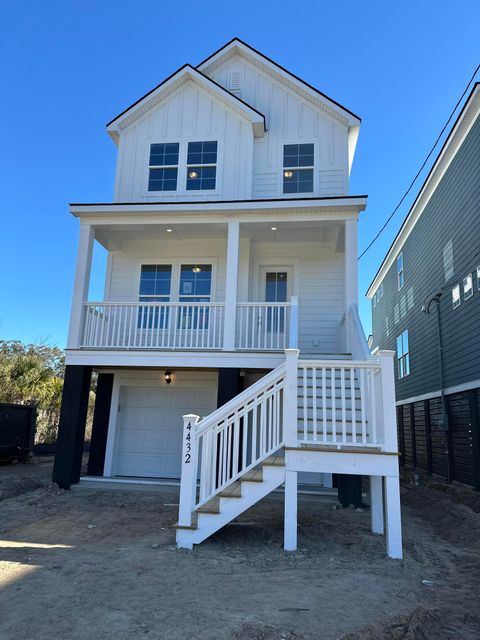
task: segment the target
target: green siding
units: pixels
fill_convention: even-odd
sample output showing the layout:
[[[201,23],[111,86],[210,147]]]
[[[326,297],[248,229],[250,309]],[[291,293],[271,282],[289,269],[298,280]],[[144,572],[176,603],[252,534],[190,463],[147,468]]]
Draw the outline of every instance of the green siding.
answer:
[[[476,277],[476,267],[480,265],[480,117],[473,126],[403,246],[405,284],[401,291],[397,290],[396,262],[390,269],[383,280],[384,294],[372,309],[373,323],[373,347],[396,350],[396,337],[408,328],[410,345],[410,375],[396,382],[397,399],[400,400],[438,390],[440,386],[436,311],[428,316],[420,310],[426,297],[443,289],[441,301],[445,388],[480,379],[480,297]],[[451,291],[457,283],[461,285],[464,277],[470,272],[474,274],[474,295],[468,300],[462,302],[459,308],[453,310]],[[453,276],[446,282],[443,263],[443,248],[451,238],[453,242]],[[395,308],[397,304],[399,316],[395,322]],[[385,329],[388,316],[389,336]]]

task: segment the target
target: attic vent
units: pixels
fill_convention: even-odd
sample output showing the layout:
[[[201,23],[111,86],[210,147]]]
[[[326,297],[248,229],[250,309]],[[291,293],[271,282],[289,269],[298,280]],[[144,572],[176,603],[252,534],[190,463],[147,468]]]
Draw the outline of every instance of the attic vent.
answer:
[[[236,95],[239,96],[241,92],[240,83],[240,70],[231,70],[229,74],[229,90]]]

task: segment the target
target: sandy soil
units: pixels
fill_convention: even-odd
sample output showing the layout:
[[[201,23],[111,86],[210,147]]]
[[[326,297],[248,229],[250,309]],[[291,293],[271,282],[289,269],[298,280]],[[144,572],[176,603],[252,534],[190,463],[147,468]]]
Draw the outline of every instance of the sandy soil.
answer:
[[[369,533],[369,511],[332,510],[329,500],[303,495],[300,500],[299,552],[287,555],[282,549],[282,496],[275,494],[191,552],[176,550],[171,526],[176,520],[178,493],[173,487],[153,493],[91,490],[65,492],[49,485],[2,500],[0,506],[0,640],[87,640],[129,640],[138,638],[220,640],[476,640],[480,637],[480,514],[475,509],[480,503],[474,492],[439,491],[439,487],[404,488],[402,493],[406,560],[396,562],[385,557],[384,538]],[[0,467],[0,485],[10,482],[7,477],[13,468]],[[34,465],[40,475],[46,478],[50,464]]]

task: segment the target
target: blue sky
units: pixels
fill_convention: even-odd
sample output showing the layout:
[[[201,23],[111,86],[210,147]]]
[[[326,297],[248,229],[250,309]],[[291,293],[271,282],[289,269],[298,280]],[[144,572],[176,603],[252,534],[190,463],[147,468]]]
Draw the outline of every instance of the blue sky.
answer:
[[[102,0],[2,0],[0,11],[1,118],[0,193],[2,247],[0,254],[0,339],[47,340],[63,347],[66,340],[79,222],[68,214],[67,202],[110,201],[113,190],[115,147],[105,131],[105,123],[187,61],[194,65],[236,35],[361,116],[363,122],[352,175],[351,193],[369,194],[369,203],[360,223],[359,250],[365,247],[398,200],[418,168],[480,59],[480,5],[477,1],[329,2],[246,1],[235,3],[213,0],[203,5],[189,0],[176,3],[148,0],[129,2]],[[375,246],[360,263],[361,316],[368,332],[371,314],[363,295],[411,204],[410,197]],[[91,296],[101,297],[100,275],[93,278]],[[95,273],[102,274],[102,255],[96,255]]]

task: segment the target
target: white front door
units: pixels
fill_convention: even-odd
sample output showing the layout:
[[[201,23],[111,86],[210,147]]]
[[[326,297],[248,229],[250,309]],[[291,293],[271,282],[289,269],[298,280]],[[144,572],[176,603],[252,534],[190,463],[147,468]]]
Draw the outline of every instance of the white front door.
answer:
[[[193,410],[201,416],[209,415],[216,407],[217,386],[213,384],[207,388],[177,387],[173,384],[160,386],[120,386],[116,450],[115,476],[172,478],[181,478],[181,455],[183,424],[182,416]]]

